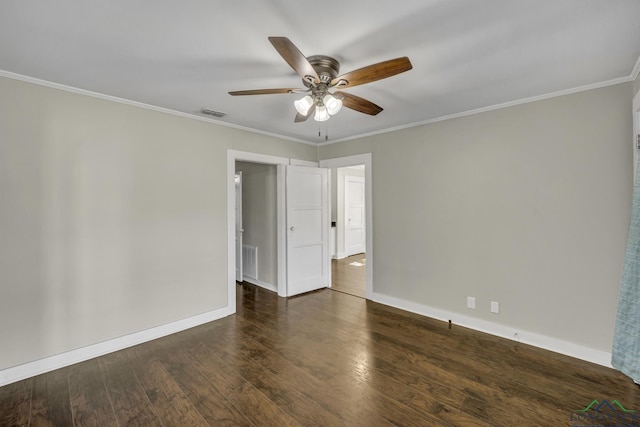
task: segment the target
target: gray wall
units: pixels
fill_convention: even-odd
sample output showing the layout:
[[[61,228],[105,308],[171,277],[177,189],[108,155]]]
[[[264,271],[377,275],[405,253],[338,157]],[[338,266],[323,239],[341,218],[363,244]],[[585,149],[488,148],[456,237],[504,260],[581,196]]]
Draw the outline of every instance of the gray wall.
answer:
[[[611,351],[619,281],[629,222],[632,189],[631,102],[633,91],[631,82],[603,88],[327,146],[320,147],[320,160],[371,152],[373,165],[374,292],[451,312],[456,312],[599,350]],[[465,309],[467,296],[476,296],[478,310]],[[489,306],[492,299],[501,303],[501,314],[490,314]]]
[[[317,148],[216,125],[0,77],[0,265],[0,370],[223,307],[227,300],[226,149],[240,150],[315,161]]]
[[[634,83],[634,94],[637,94],[639,91],[640,93],[640,73],[635,80]]]
[[[243,244],[258,247],[258,279],[262,284],[271,285],[272,289],[277,289],[277,206],[276,199],[277,169],[275,165],[270,165],[242,162],[236,162],[236,171],[243,171],[243,227],[245,231],[243,237]]]

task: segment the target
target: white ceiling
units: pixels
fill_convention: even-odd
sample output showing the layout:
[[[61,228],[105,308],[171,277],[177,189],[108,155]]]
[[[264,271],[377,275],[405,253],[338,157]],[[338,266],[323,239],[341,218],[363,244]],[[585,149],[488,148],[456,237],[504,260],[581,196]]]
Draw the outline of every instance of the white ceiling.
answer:
[[[448,116],[565,91],[628,80],[637,73],[640,50],[640,0],[412,0],[372,2],[368,0],[261,0],[229,1],[205,0],[114,0],[108,1],[86,0],[0,1],[0,70],[6,75],[16,74],[202,117],[198,110],[204,107],[228,113],[220,122],[310,143],[324,143],[327,131],[330,142],[436,120]],[[389,78],[347,90],[385,108],[377,117],[345,109],[321,125],[312,120],[294,124],[296,94],[232,97],[226,93],[231,90],[291,87],[303,87],[300,79],[269,43],[267,36],[287,36],[305,55],[324,54],[340,60],[342,73],[398,56],[409,56],[414,70]]]

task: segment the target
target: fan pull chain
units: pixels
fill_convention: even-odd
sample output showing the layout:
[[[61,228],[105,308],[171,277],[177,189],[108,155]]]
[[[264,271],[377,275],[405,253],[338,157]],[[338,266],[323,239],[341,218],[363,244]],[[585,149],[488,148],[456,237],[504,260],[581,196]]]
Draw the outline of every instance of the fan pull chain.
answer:
[[[326,125],[325,128],[325,133],[324,140],[327,141],[328,141],[329,137],[328,136],[328,125]],[[318,138],[321,138],[322,136],[322,131],[321,126],[319,123],[318,132]]]

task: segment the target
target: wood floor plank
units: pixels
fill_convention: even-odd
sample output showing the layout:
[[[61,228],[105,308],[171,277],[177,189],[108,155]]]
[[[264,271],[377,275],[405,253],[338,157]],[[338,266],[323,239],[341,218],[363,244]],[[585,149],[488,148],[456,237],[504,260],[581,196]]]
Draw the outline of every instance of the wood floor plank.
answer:
[[[340,375],[329,381],[329,385],[336,389],[348,389],[351,385],[364,381],[363,387],[372,388],[382,393],[387,393],[393,396],[400,403],[409,404],[418,394],[420,397],[412,407],[424,413],[424,417],[428,416],[430,410],[445,415],[440,424],[449,419],[459,423],[462,419],[468,421],[470,417],[443,403],[443,399],[451,398],[453,404],[459,406],[464,398],[464,394],[458,392],[458,401],[450,389],[445,391],[444,387],[440,387],[441,394],[431,393],[429,389],[433,390],[433,383],[423,382],[424,390],[420,390],[419,385],[415,388],[407,387],[406,383],[399,382],[376,369],[380,362],[368,364],[366,360],[359,360],[359,356],[368,354],[367,347],[371,342],[357,342],[348,338],[358,331],[350,330],[337,330],[332,327],[332,323],[325,317],[322,323],[322,328],[328,332],[326,337],[317,331],[317,326],[313,328],[307,340],[319,343],[327,347],[336,346],[336,343],[327,338],[335,338],[340,334],[345,333],[343,345],[338,344],[343,357],[350,358],[351,365]],[[405,347],[401,355],[412,357]],[[346,356],[350,351],[355,351],[354,355]],[[427,407],[426,402],[431,402],[430,406]],[[382,353],[387,353],[384,348]],[[428,397],[426,393],[432,394]],[[407,379],[406,375],[403,380]]]
[[[76,427],[85,426],[117,426],[117,421],[107,393],[105,387],[96,359],[87,361],[68,367],[68,371],[69,393],[73,417],[73,422]]]
[[[135,372],[137,379],[152,405],[165,426],[207,426],[209,425],[166,369],[159,360],[151,360],[150,361],[137,363],[135,366]]]
[[[147,396],[136,378],[134,371],[128,362],[123,353],[118,352],[98,358],[98,363],[104,379],[105,387],[112,404],[117,421],[122,426],[154,426],[163,425],[157,413],[151,404]]]
[[[368,355],[371,348],[376,348],[374,356],[364,356],[370,358],[368,365],[364,361],[364,366],[371,372],[384,376],[404,385],[414,392],[427,393],[439,396],[439,403],[425,395],[419,400],[423,405],[430,400],[435,408],[441,402],[455,408],[459,407],[464,399],[465,394],[458,390],[438,383],[433,377],[424,375],[421,369],[425,372],[430,372],[434,370],[443,371],[438,365],[443,361],[440,357],[433,360],[431,353],[427,356],[421,348],[396,340],[389,339],[390,334],[385,335],[369,331],[364,333],[358,330],[332,327],[333,321],[324,315],[322,325],[327,334],[333,338],[343,337],[342,344],[337,344],[342,349],[343,357],[349,357],[350,351],[355,351],[355,355],[351,356],[352,365],[357,369],[363,365],[360,355]],[[455,378],[447,374],[442,382],[464,385],[462,378]],[[334,345],[320,334],[315,333],[313,340],[327,346]],[[491,371],[491,367],[481,370],[483,374],[487,374]],[[465,377],[470,376],[465,368]],[[347,375],[351,372],[346,371],[343,375]],[[428,346],[427,351],[434,347]],[[403,366],[410,366],[408,370]]]
[[[203,417],[211,426],[249,426],[254,425],[243,415],[243,411],[232,404],[226,397],[219,393],[216,387],[202,372],[198,370],[190,359],[188,359],[183,351],[176,351],[165,355],[163,360],[168,371]]]
[[[304,394],[317,401],[328,410],[334,412],[346,421],[347,425],[385,425],[393,423],[404,425],[413,425],[411,419],[421,418],[423,423],[429,419],[428,415],[421,417],[416,417],[408,407],[393,399],[379,405],[385,407],[385,411],[381,412],[367,410],[365,414],[362,410],[363,406],[360,401],[362,389],[352,389],[355,383],[348,382],[339,387],[332,386],[333,382],[314,378],[306,368],[294,362],[288,362],[286,356],[279,355],[275,352],[255,350],[255,347],[246,349],[247,355],[251,360],[261,363],[266,369],[282,379],[292,387],[297,387]],[[305,337],[298,334],[296,344],[308,347],[314,345],[314,333]],[[378,392],[374,398],[384,401],[387,390]],[[296,376],[290,375],[300,368],[304,371]],[[242,345],[248,346],[251,340],[241,340]],[[413,393],[409,390],[405,390],[409,393],[407,400],[413,397]],[[328,388],[331,392],[326,394],[318,391],[323,391]],[[323,355],[320,359],[325,359],[327,355]],[[365,390],[369,385],[363,384]],[[359,404],[353,404],[354,400]],[[257,343],[253,345],[261,345]]]
[[[271,372],[270,367],[262,365],[256,360],[267,360],[261,353],[270,351],[250,339],[244,339],[234,342],[217,339],[214,345],[210,345],[211,350],[274,403],[303,424],[322,425],[344,425],[344,421],[329,411],[318,405],[314,400],[303,394],[300,390],[308,387],[308,382],[295,384]]]
[[[31,426],[38,427],[44,427],[65,426],[73,424],[69,393],[69,385],[67,377],[67,369],[63,368],[44,374],[40,375],[34,378],[34,382],[31,407]]]
[[[27,379],[9,385],[5,387],[0,388],[0,426],[28,426],[30,418],[30,410],[33,379]]]
[[[264,325],[259,322],[245,322],[243,318],[243,322],[240,326],[242,333],[251,338],[259,342],[269,349],[297,366],[303,367],[312,375],[321,380],[328,380],[337,374],[342,369],[334,363],[332,363],[335,359],[330,359],[325,350],[319,350],[327,357],[318,357],[318,348],[310,349],[312,343],[300,340],[293,336],[287,336],[288,332],[284,330],[280,330]],[[306,345],[299,345],[302,341]],[[342,361],[338,358],[338,363]]]
[[[203,344],[189,350],[185,355],[195,363],[198,368],[215,386],[220,394],[225,396],[238,408],[242,408],[244,415],[257,426],[297,426],[301,425],[282,409],[277,406],[262,393],[224,362],[206,345]]]
[[[324,410],[333,414],[349,426],[386,426],[391,424],[383,417],[362,407],[349,405],[348,402],[351,397],[346,391],[328,386],[327,382],[320,380],[309,373],[305,368],[292,363],[274,352],[270,351],[261,344],[247,337],[239,341],[245,349],[246,355],[253,362],[259,365],[264,369],[276,376],[283,387],[296,389],[308,398],[313,400]],[[334,425],[343,425],[339,423]]]

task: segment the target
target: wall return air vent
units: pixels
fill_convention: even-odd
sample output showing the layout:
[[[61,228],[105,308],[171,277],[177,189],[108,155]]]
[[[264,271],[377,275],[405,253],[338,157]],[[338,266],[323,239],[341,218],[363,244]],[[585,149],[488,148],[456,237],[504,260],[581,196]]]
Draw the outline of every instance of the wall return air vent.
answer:
[[[208,115],[214,117],[219,118],[223,117],[227,115],[227,113],[222,112],[214,110],[207,108],[202,108],[201,111],[202,114]]]

